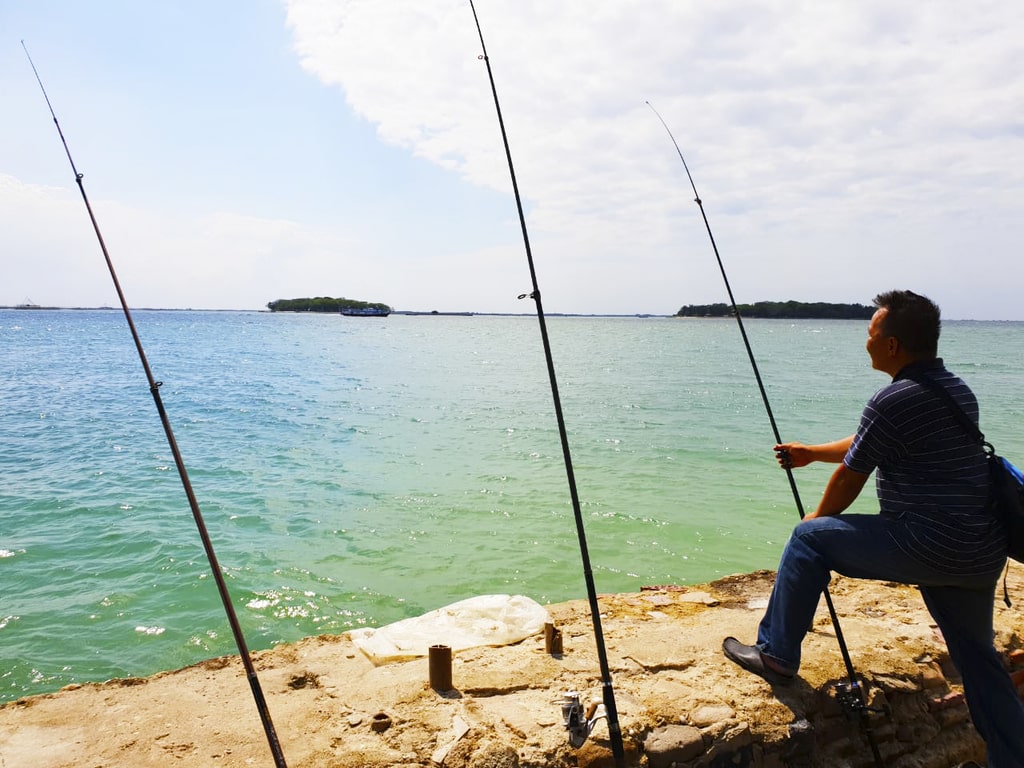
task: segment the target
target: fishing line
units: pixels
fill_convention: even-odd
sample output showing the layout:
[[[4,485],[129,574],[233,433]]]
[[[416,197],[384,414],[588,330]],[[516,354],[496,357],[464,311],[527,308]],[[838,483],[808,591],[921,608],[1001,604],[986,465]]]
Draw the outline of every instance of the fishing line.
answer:
[[[701,199],[680,148],[667,124],[648,100],[647,104],[665,127],[683,165],[702,216],[729,298],[760,393],[777,445],[782,441],[758,367],[716,243]],[[829,590],[826,586],[823,593],[847,672],[849,681],[845,692],[850,698],[843,702],[845,706],[856,713],[869,743],[876,765],[880,768],[884,765],[869,722],[866,694],[854,669]],[[796,507],[801,520],[805,514],[791,467],[784,465]]]
[[[142,365],[200,536],[234,637],[277,768],[286,768],[285,760],[238,620],[196,498],[159,392],[162,382],[155,381],[105,242],[83,185],[83,174],[78,172],[58,120],[34,63],[23,41],[21,43],[42,91],[70,164],[110,274]]]
[[[520,299],[528,297],[535,301],[561,442],[582,560],[596,642],[603,687],[603,697],[614,759],[618,768],[624,766],[624,749],[600,618],[600,612],[590,560],[565,423],[563,415],[553,360],[541,297],[520,194],[494,79],[480,24],[473,1],[469,0],[481,45],[482,54],[479,58],[485,61],[512,183],[532,284],[532,293],[520,295]]]

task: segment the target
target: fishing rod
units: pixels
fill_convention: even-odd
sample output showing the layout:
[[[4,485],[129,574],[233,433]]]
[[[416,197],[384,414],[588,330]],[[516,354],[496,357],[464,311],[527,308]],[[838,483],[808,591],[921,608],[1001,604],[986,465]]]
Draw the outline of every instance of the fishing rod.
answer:
[[[109,271],[143,368],[200,536],[247,676],[275,763],[276,768],[286,768],[286,764],[271,717],[219,564],[168,417],[159,392],[162,382],[155,380],[106,245],[83,184],[83,174],[78,172],[54,110],[38,72],[25,44],[21,42],[55,124]]]
[[[482,50],[480,58],[485,62],[505,151],[532,283],[532,293],[519,295],[520,299],[528,297],[534,300],[536,308],[555,409],[582,560],[602,679],[603,698],[613,754],[617,768],[624,766],[624,749],[600,617],[600,610],[588,550],[583,520],[574,473],[567,433],[559,393],[553,359],[533,256],[530,245],[523,207],[495,83],[480,24],[473,0],[469,0]]]
[[[880,768],[884,765],[869,722],[869,712],[866,694],[853,665],[830,593],[826,585],[823,593],[848,676],[848,682],[844,689],[839,691],[842,704],[851,712],[856,714],[871,748],[876,765]],[[648,105],[662,123],[669,135],[685,170],[703,219],[726,289],[759,390],[777,444],[783,443],[742,319],[741,314],[734,298],[727,274],[700,197],[684,157],[674,136],[660,114],[648,101]],[[795,503],[801,520],[806,516],[791,467],[783,463]]]

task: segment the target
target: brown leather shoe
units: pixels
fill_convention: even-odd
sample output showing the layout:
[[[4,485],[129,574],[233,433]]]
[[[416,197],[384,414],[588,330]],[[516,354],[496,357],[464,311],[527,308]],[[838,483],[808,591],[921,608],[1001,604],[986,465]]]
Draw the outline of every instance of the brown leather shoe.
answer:
[[[727,637],[723,642],[723,652],[725,656],[746,670],[761,677],[771,684],[787,685],[792,683],[795,678],[795,673],[786,673],[769,667],[759,649],[755,646],[742,644],[735,637]]]

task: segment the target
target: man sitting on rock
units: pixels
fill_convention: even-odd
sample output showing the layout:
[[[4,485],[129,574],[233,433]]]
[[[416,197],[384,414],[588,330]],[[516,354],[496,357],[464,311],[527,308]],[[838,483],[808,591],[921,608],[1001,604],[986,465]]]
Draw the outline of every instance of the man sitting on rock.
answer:
[[[794,442],[774,446],[780,464],[789,469],[818,461],[838,464],[816,509],[797,525],[783,552],[774,587],[754,645],[745,645],[729,636],[722,645],[726,657],[772,683],[789,683],[799,670],[802,643],[833,570],[846,576],[917,585],[944,638],[951,658],[960,673],[973,723],[986,743],[989,768],[1024,768],[1024,707],[993,643],[993,608],[996,584],[1006,561],[1006,533],[987,505],[989,484],[986,455],[980,443],[966,431],[942,397],[914,379],[926,377],[944,388],[976,423],[980,409],[973,392],[936,357],[941,322],[939,308],[927,298],[908,291],[892,291],[876,296],[866,346],[873,367],[894,379],[868,400],[855,435],[834,442],[809,446]],[[860,494],[871,472],[875,472],[880,515],[841,515]]]

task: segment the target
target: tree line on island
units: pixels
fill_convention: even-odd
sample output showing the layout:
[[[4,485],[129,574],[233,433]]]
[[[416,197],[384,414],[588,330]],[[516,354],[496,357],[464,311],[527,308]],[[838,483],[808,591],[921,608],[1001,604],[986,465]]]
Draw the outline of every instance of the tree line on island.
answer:
[[[389,305],[377,302],[368,302],[343,298],[323,297],[310,298],[282,299],[268,302],[267,307],[271,312],[307,312],[340,313],[346,312],[361,313],[376,313],[387,314],[393,310]]]
[[[742,317],[778,319],[870,319],[875,311],[875,307],[854,303],[800,302],[791,300],[786,302],[767,301],[736,305]],[[279,299],[265,305],[272,312],[305,312],[386,315],[393,311],[388,304],[322,296],[311,298]],[[735,316],[732,305],[723,303],[685,305],[676,313],[677,317],[717,318]]]
[[[785,319],[870,319],[875,311],[875,307],[855,303],[851,304],[818,302],[800,302],[791,300],[783,302],[768,301],[736,305],[741,317]],[[676,317],[731,317],[735,314],[731,305],[722,303],[699,305],[685,305],[676,313]]]

